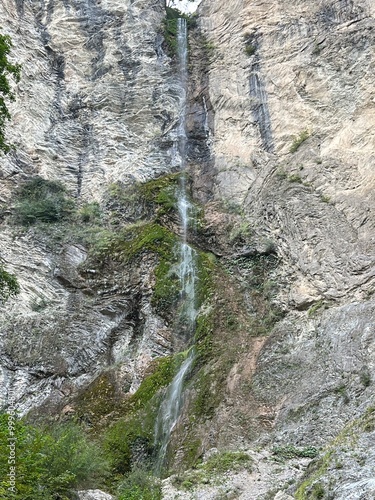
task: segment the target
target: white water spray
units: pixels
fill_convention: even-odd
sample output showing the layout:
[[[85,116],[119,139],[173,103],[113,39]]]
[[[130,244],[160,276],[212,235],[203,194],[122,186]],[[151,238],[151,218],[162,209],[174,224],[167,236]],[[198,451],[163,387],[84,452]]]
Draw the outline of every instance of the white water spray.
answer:
[[[180,108],[176,147],[179,155],[182,175],[178,192],[178,209],[181,222],[181,235],[180,262],[178,272],[180,281],[181,299],[181,309],[178,323],[182,326],[187,341],[191,339],[194,332],[196,315],[195,300],[195,284],[196,280],[195,265],[195,252],[187,242],[190,219],[191,205],[186,194],[186,149],[187,143],[186,120],[187,70],[187,25],[185,19],[178,19],[178,54],[180,83],[181,87]],[[189,373],[195,357],[194,348],[191,348],[188,354],[168,388],[164,399],[160,407],[158,416],[155,425],[155,443],[159,448],[158,456],[156,462],[156,473],[161,473],[166,460],[169,442],[172,434],[177,424],[183,405],[183,395],[184,381]]]
[[[194,353],[192,348],[187,357],[181,366],[168,388],[164,399],[160,407],[157,419],[155,425],[155,438],[156,442],[159,446],[158,454],[156,462],[155,471],[157,475],[161,475],[166,460],[168,447],[172,433],[178,421],[183,404],[183,384],[186,376],[190,371],[194,358]]]

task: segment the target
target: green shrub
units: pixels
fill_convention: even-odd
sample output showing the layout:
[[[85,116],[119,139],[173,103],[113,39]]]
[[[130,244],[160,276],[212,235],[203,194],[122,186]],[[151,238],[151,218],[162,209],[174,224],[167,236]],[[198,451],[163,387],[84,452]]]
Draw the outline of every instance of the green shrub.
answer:
[[[5,270],[0,263],[0,303],[6,301],[9,297],[17,295],[20,291],[20,287],[17,279],[15,275],[11,274]]]
[[[90,442],[82,430],[76,425],[55,425],[52,429],[46,428],[40,428],[27,424],[21,420],[15,420],[16,456],[15,460],[17,493],[13,493],[8,490],[10,483],[6,473],[0,478],[0,497],[5,500],[49,500],[73,498],[74,489],[100,486],[108,473],[108,464],[101,454],[96,444]],[[9,455],[9,415],[1,414],[0,419],[0,471],[9,471],[8,459]]]
[[[254,34],[249,33],[245,33],[243,37],[243,39],[245,43],[245,53],[249,56],[251,56],[255,54],[257,48],[256,39],[254,35]]]
[[[292,144],[290,148],[290,153],[294,153],[298,150],[302,143],[306,141],[310,136],[310,134],[308,130],[304,130],[299,134],[300,135],[295,137]]]
[[[256,47],[250,44],[247,44],[245,47],[245,51],[246,55],[250,56],[254,55],[256,51]]]
[[[160,481],[149,474],[146,470],[140,468],[136,468],[126,476],[125,480],[122,481],[118,489],[119,495],[119,500],[161,500],[162,497]]]
[[[246,221],[236,224],[231,230],[229,236],[229,242],[232,244],[236,242],[244,242],[248,241],[252,233],[251,226],[250,228],[250,223]]]
[[[78,220],[83,222],[86,223],[91,223],[96,221],[100,219],[101,213],[100,207],[98,203],[96,202],[92,202],[94,203],[87,203],[80,208],[77,213],[78,219]]]
[[[16,83],[19,83],[21,67],[19,64],[12,64],[8,59],[8,55],[10,52],[13,45],[9,36],[0,34],[0,151],[7,153],[12,149],[12,145],[7,144],[5,137],[5,124],[8,119],[9,121],[11,117],[5,100],[14,101],[15,99],[15,94],[11,89],[11,85],[7,77],[11,77]]]
[[[325,491],[324,486],[320,483],[316,483],[313,487],[310,494],[311,496],[310,495],[311,500],[316,500],[323,499],[325,495]]]
[[[286,179],[288,176],[287,172],[281,167],[279,168],[278,168],[276,172],[276,176],[280,179]]]
[[[103,444],[106,455],[110,461],[113,472],[118,475],[122,475],[130,472],[132,465],[132,449],[135,443],[142,441],[149,451],[152,448],[151,441],[152,436],[149,429],[145,428],[141,418],[135,419],[121,419],[114,423],[110,428],[106,430],[104,437]]]
[[[163,33],[165,41],[172,56],[177,53],[177,24],[178,26],[177,20],[181,17],[185,17],[178,9],[171,7],[166,7],[166,16],[163,22],[164,31]]]
[[[284,459],[303,458],[315,458],[319,453],[317,448],[311,446],[303,448],[298,448],[292,445],[287,445],[285,446],[275,446],[272,450],[273,455],[279,459],[286,460]]]
[[[166,16],[163,22],[163,34],[165,41],[172,56],[177,53],[177,22],[178,18],[182,18],[186,19],[188,28],[192,28],[196,27],[197,23],[197,16],[193,14],[194,15],[188,15],[173,7],[167,6],[166,9]]]
[[[18,191],[16,195],[17,201],[15,208],[15,221],[23,225],[30,225],[37,222],[52,223],[60,221],[72,213],[74,205],[73,201],[67,197],[65,188],[60,182],[50,181],[37,176],[25,183]]]
[[[303,183],[302,178],[297,174],[293,174],[289,176],[288,177],[288,181],[292,183]]]
[[[330,203],[331,199],[330,197],[324,194],[321,194],[320,197],[321,201],[325,203]]]
[[[365,369],[363,369],[360,374],[360,381],[364,387],[368,387],[371,383],[371,375],[367,368]]]

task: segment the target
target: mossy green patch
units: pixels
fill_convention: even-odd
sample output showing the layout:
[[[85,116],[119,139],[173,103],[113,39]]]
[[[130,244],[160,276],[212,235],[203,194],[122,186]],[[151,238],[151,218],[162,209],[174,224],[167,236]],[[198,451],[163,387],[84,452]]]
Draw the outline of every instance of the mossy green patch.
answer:
[[[129,262],[137,256],[146,251],[152,252],[169,261],[173,260],[173,250],[178,240],[176,235],[164,227],[154,222],[143,222],[141,223],[128,226],[116,232],[111,231],[103,232],[102,236],[92,250],[94,256],[102,258],[108,257],[114,260],[125,262]]]
[[[252,471],[252,459],[247,453],[241,452],[223,451],[213,455],[205,462],[199,464],[193,469],[185,472],[174,477],[173,482],[174,486],[183,490],[188,490],[202,484],[219,484],[222,480],[223,473],[232,472],[237,472],[243,470]]]
[[[340,433],[329,444],[326,448],[324,454],[317,460],[313,460],[306,470],[303,480],[295,494],[296,500],[307,500],[313,498],[324,498],[315,495],[322,491],[321,484],[322,477],[331,469],[333,463],[341,463],[342,458],[348,451],[354,449],[358,440],[363,432],[372,432],[375,428],[375,407],[369,407],[362,416],[348,423]]]
[[[323,457],[318,460],[311,463],[307,469],[305,475],[309,476],[308,479],[304,480],[296,492],[295,495],[296,500],[307,500],[313,498],[318,498],[312,496],[314,490],[320,478],[324,475],[328,468],[331,461],[332,451],[328,451]]]
[[[196,323],[195,336],[194,338],[196,347],[197,355],[197,363],[202,364],[208,361],[212,353],[212,347],[214,327],[214,311],[212,307],[200,314],[197,318]]]
[[[197,274],[198,277],[196,289],[196,309],[200,311],[196,319],[196,325],[194,339],[197,354],[195,364],[200,366],[210,358],[212,347],[212,338],[214,330],[214,308],[210,303],[214,297],[216,284],[214,277],[216,266],[216,259],[213,254],[201,252],[197,252],[196,258]]]
[[[216,374],[218,373],[210,372],[206,373],[203,368],[199,373],[195,381],[194,386],[196,391],[196,395],[194,399],[192,410],[194,417],[199,419],[204,418],[209,418],[214,416],[215,411],[221,401],[222,391],[221,392],[223,382],[222,378],[226,376],[226,373]]]
[[[76,417],[90,425],[96,427],[101,426],[102,422],[110,414],[112,418],[119,417],[124,408],[125,401],[118,396],[116,389],[116,383],[111,372],[103,372],[87,387],[77,400],[76,405]]]
[[[163,316],[168,316],[171,309],[177,303],[180,292],[180,283],[176,269],[179,256],[178,251],[179,238],[172,232],[156,222],[143,222],[122,228],[116,232],[104,230],[99,233],[100,235],[91,247],[90,254],[93,259],[102,263],[107,259],[125,263],[129,263],[145,252],[152,253],[158,257],[158,262],[154,270],[155,282],[152,303],[158,313]]]
[[[201,251],[197,251],[196,254],[197,279],[196,293],[197,299],[196,308],[199,309],[205,302],[210,300],[213,295],[215,290],[213,278],[213,273],[215,269],[216,259],[214,255],[210,253],[206,253]]]
[[[134,462],[134,454],[137,449],[141,451],[143,460],[150,460],[154,452],[154,429],[161,399],[160,389],[170,384],[176,371],[184,356],[183,353],[173,357],[167,357],[156,360],[150,368],[152,372],[145,378],[136,392],[127,400],[123,418],[118,419],[104,434],[103,444],[116,474],[124,474],[130,471]]]
[[[140,194],[147,202],[159,205],[161,213],[167,213],[176,208],[177,202],[177,192],[180,181],[183,174],[179,173],[175,173],[169,175],[160,177],[139,185],[139,190]]]
[[[155,284],[151,302],[152,304],[160,315],[169,315],[169,311],[175,306],[176,306],[180,297],[181,289],[181,283],[176,269],[177,263],[175,257],[173,261],[165,259],[161,259],[155,270]]]
[[[170,384],[176,371],[176,367],[181,359],[180,355],[176,357],[167,356],[169,357],[160,358],[154,362],[154,367],[151,374],[145,378],[136,392],[129,400],[130,406],[134,409],[138,409],[143,407],[152,399],[159,389]]]
[[[184,441],[182,448],[183,452],[184,460],[183,464],[185,469],[188,469],[195,466],[200,458],[202,454],[202,443],[201,439],[196,437],[192,437]]]
[[[273,280],[273,275],[278,265],[279,261],[274,252],[274,246],[271,241],[268,246],[267,253],[259,254],[247,257],[239,257],[227,262],[226,267],[230,275],[236,277],[240,276],[242,289],[247,290],[252,302],[252,306],[255,312],[248,324],[249,328],[249,333],[253,336],[261,336],[268,335],[276,323],[284,317],[285,312],[273,301],[278,289],[278,284]]]
[[[112,232],[102,232],[92,251],[93,255],[102,260],[106,257],[125,262],[129,262],[139,255],[145,252],[151,252],[159,256],[159,262],[154,271],[156,280],[152,299],[152,303],[159,313],[163,315],[168,314],[171,308],[177,304],[180,293],[180,282],[177,271],[177,266],[179,259],[179,239],[173,232],[155,222],[146,222],[148,223],[135,224],[116,233]],[[196,251],[197,282],[196,299],[196,308],[200,307],[203,303],[213,292],[213,287],[211,275],[215,264],[213,255],[202,252]]]

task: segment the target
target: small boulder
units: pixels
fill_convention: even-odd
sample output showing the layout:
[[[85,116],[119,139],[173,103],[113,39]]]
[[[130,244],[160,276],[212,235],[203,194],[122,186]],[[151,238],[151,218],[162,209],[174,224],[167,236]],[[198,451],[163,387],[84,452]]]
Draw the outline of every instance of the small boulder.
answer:
[[[78,496],[79,500],[114,500],[114,497],[113,497],[109,494],[97,489],[95,490],[88,490],[78,491]]]

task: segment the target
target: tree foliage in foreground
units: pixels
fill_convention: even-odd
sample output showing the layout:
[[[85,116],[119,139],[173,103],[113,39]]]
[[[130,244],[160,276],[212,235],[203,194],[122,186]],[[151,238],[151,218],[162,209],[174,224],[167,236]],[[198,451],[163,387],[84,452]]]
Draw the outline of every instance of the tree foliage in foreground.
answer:
[[[9,61],[8,56],[12,47],[10,36],[0,34],[0,151],[9,152],[12,147],[6,143],[5,134],[5,125],[7,120],[10,120],[10,114],[7,105],[7,101],[14,101],[15,97],[14,93],[11,89],[11,86],[9,78],[10,76],[17,84],[20,79],[20,72],[21,68],[19,64],[13,64]]]
[[[19,284],[17,280],[16,276],[6,271],[0,262],[0,303],[6,301],[10,296],[14,296],[18,294],[20,290]]]
[[[6,500],[66,500],[75,498],[74,490],[80,489],[100,487],[108,474],[109,469],[108,464],[95,443],[90,441],[78,425],[72,424],[56,424],[51,428],[39,428],[28,424],[18,419],[14,421],[15,455],[10,455],[9,440],[9,417],[5,414],[0,415],[0,498]],[[15,485],[16,492],[12,492],[11,466],[15,467]]]

